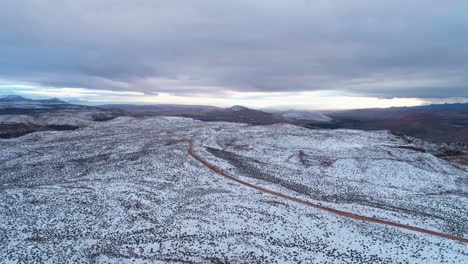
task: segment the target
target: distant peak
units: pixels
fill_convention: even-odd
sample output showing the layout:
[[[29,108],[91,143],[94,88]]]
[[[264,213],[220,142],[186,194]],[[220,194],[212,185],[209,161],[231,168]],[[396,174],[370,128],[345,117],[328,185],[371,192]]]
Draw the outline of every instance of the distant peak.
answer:
[[[66,103],[66,102],[57,98],[53,98],[46,101],[49,101],[47,102],[60,103]]]
[[[8,95],[4,97],[2,97],[0,98],[0,102],[13,103],[29,103],[48,104],[68,104],[68,103],[64,101],[57,98],[47,99],[42,99],[36,100],[25,98],[21,96],[17,95]]]
[[[8,95],[4,97],[2,97],[1,96],[0,101],[6,101],[10,102],[19,101],[25,101],[29,100],[21,96],[17,95]]]
[[[8,95],[4,97],[1,98],[4,99],[25,99],[24,97],[17,95]]]
[[[243,106],[237,105],[235,105],[227,109],[234,111],[239,111],[248,110],[249,108]]]

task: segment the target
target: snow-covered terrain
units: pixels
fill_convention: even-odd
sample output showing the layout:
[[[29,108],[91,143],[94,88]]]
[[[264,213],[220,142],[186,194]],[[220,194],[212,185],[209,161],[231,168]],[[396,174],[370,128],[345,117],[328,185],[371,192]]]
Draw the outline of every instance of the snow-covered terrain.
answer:
[[[0,98],[0,138],[8,138],[20,136],[31,132],[47,130],[68,130],[75,129],[86,126],[96,121],[103,121],[111,119],[122,114],[117,111],[107,110],[95,107],[69,104],[56,98],[43,100],[34,100],[14,95],[5,96]]]
[[[235,105],[227,109],[234,111],[235,112],[237,112],[247,110],[249,109],[243,106],[237,105]]]
[[[325,123],[333,121],[333,119],[326,115],[320,112],[316,111],[289,111],[282,114],[283,117],[296,120],[303,120],[321,122],[325,122]]]
[[[80,112],[72,113],[74,112],[46,113],[35,116],[27,115],[0,115],[0,124],[29,124],[41,126],[54,125],[62,125],[79,126],[83,126],[88,125],[93,122],[97,112],[87,111],[89,112]]]
[[[110,121],[94,123],[74,131],[47,131],[34,133],[18,138],[0,141],[0,260],[7,262],[100,262],[104,263],[137,261],[141,263],[163,262],[306,263],[468,263],[468,244],[411,231],[345,218],[253,190],[221,177],[188,155],[187,146],[180,136],[193,139],[195,152],[210,162],[242,180],[296,197],[335,208],[463,237],[468,237],[468,168],[455,165],[414,148],[402,139],[384,131],[370,132],[351,130],[310,130],[290,125],[253,126],[236,123],[206,123],[189,119],[164,117],[141,119],[121,117]]]
[[[35,118],[29,115],[0,115],[0,124],[39,124],[42,122],[40,122]]]

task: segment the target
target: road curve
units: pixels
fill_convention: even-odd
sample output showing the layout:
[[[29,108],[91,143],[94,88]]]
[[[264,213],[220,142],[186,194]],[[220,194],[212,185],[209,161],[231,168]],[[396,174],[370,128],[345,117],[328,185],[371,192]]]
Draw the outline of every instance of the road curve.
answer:
[[[468,239],[425,229],[413,226],[401,224],[393,222],[356,214],[331,208],[327,207],[307,201],[281,193],[274,191],[243,181],[232,176],[222,170],[199,156],[193,151],[193,145],[192,140],[182,137],[181,137],[183,141],[187,142],[188,146],[187,150],[189,155],[216,173],[228,179],[261,192],[266,193],[285,199],[292,201],[311,207],[332,213],[341,216],[353,219],[386,225],[409,230],[417,232],[436,236],[461,242],[468,243]]]

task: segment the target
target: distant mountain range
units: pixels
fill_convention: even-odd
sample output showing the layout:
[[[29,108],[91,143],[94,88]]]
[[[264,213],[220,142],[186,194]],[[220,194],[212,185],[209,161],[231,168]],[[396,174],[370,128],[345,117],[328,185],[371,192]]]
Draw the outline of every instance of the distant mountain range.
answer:
[[[7,96],[0,98],[0,103],[13,103],[22,104],[26,103],[43,104],[68,104],[68,103],[57,98],[48,99],[44,100],[38,100],[28,99],[21,96],[15,95],[7,95]]]
[[[216,121],[239,122],[257,125],[280,123],[289,123],[315,129],[326,128],[330,129],[345,128],[367,130],[389,130],[399,134],[407,135],[431,141],[453,143],[458,141],[468,145],[468,103],[460,104],[440,104],[411,107],[399,107],[349,110],[328,112],[324,113],[317,111],[297,111],[293,110],[271,113],[236,105],[228,108],[224,108],[209,106],[179,105],[115,105],[99,106],[108,109],[119,109],[125,111],[130,115],[137,116],[146,116],[163,115],[189,117],[205,121]]]
[[[127,115],[136,117],[159,116],[176,116],[192,118],[204,121],[240,122],[255,125],[263,125],[279,123],[288,123],[311,128],[326,128],[330,129],[345,128],[368,130],[389,130],[393,132],[438,142],[462,142],[468,145],[468,103],[446,104],[439,104],[411,107],[403,107],[360,109],[327,112],[311,111],[298,111],[292,110],[280,112],[267,112],[253,109],[238,105],[226,108],[202,105],[184,105],[166,104],[144,105],[120,104],[112,104],[96,106],[86,106],[68,103],[56,98],[44,100],[34,100],[14,95],[10,95],[0,99],[0,115],[39,115],[51,113],[66,113],[92,112],[93,118],[105,120],[117,116]]]
[[[87,106],[70,104],[64,101],[57,98],[47,99],[39,99],[37,100],[25,98],[21,96],[13,95],[8,95],[0,98],[0,110],[2,110],[1,114],[27,114],[33,111],[39,112],[43,111],[64,110],[73,110],[93,109],[96,107],[91,107]]]
[[[248,108],[243,106],[234,106],[227,108],[223,108],[211,106],[195,105],[184,105],[162,104],[156,105],[102,105],[98,107],[106,109],[117,109],[122,110],[133,116],[174,116],[187,117],[205,121],[214,121],[237,122],[253,124],[257,125],[264,124],[270,124],[286,122],[287,120],[278,115]]]
[[[468,111],[468,103],[457,103],[453,104],[434,104],[421,106],[407,107],[374,108],[364,109],[355,109],[349,110],[335,111],[328,114],[336,117],[345,118],[347,117],[354,118],[383,119],[381,118],[397,119],[409,114],[414,113],[431,113],[440,114],[449,112],[451,113]]]
[[[76,104],[71,104],[57,98],[47,99],[31,99],[16,95],[9,95],[4,97],[0,97],[0,115],[11,114],[23,114],[28,115],[46,113],[56,111],[73,111],[77,112],[84,111],[103,111],[99,108],[94,106],[88,106]]]
[[[334,121],[332,124],[318,125],[318,127],[337,128],[347,128],[369,130],[389,130],[400,134],[407,135],[431,141],[451,143],[460,142],[464,144],[468,144],[468,103],[459,103],[455,104],[439,104],[411,107],[400,107],[350,110],[327,113]]]

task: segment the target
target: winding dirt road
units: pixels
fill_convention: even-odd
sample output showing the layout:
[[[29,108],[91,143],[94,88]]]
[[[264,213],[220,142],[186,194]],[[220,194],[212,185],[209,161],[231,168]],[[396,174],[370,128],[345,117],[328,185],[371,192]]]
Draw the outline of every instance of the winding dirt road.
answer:
[[[281,193],[274,191],[243,181],[232,176],[222,170],[199,156],[193,151],[193,145],[192,140],[182,137],[180,138],[189,144],[187,150],[189,155],[216,173],[228,179],[261,192],[266,193],[285,199],[292,201],[311,207],[332,213],[341,216],[353,219],[386,225],[409,230],[417,232],[436,236],[461,242],[468,243],[468,239],[447,234],[433,231],[413,226],[401,224],[366,216],[356,214],[327,207],[307,201]]]

